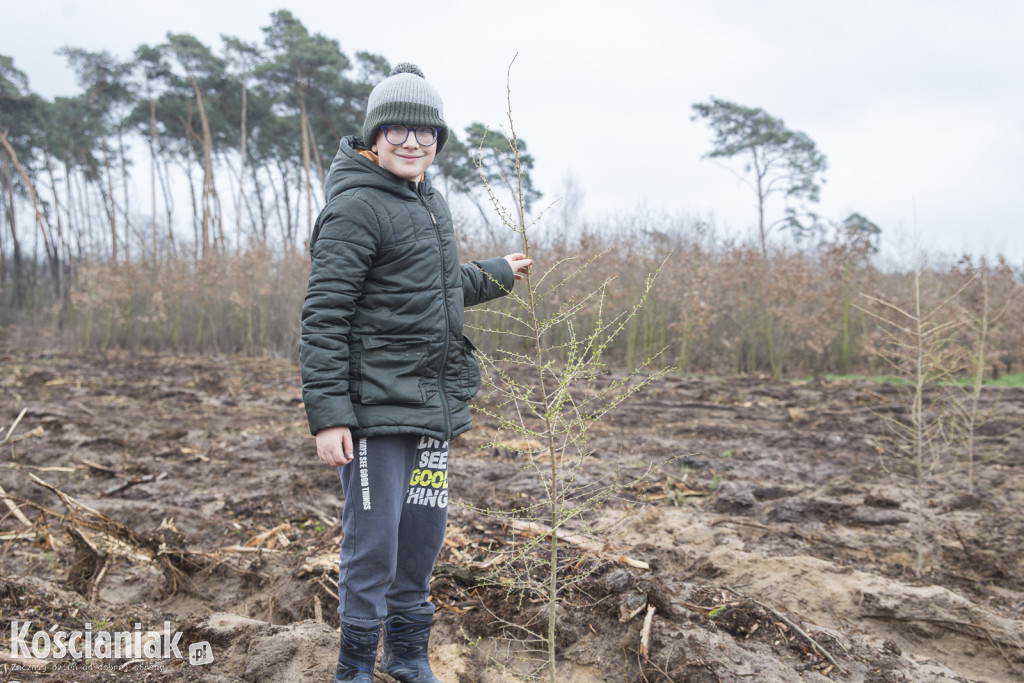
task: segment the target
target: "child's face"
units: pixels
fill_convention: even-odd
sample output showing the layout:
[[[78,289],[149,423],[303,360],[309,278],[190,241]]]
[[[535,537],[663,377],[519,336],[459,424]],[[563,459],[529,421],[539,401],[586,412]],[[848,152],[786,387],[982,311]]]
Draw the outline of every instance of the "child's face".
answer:
[[[406,139],[401,145],[395,145],[387,141],[383,130],[379,130],[376,141],[370,149],[378,155],[380,165],[387,170],[406,180],[418,181],[420,177],[432,163],[436,154],[436,143],[426,146],[420,144],[411,129]]]

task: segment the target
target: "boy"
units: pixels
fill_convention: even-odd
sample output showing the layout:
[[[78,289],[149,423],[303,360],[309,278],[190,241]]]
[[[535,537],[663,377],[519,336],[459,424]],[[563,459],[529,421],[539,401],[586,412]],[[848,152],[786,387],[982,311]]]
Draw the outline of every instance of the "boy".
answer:
[[[338,588],[342,635],[335,682],[371,683],[378,639],[384,621],[383,669],[400,682],[437,683],[427,660],[427,646],[434,608],[427,600],[430,576],[444,537],[447,515],[448,441],[472,427],[467,402],[480,387],[480,371],[470,340],[463,335],[463,308],[506,295],[533,263],[521,253],[460,265],[450,212],[443,198],[424,175],[449,136],[440,96],[415,65],[402,63],[374,88],[369,98],[362,138],[344,137],[327,178],[328,203],[318,216],[310,241],[312,265],[303,311],[300,350],[304,403],[320,460],[339,469],[345,498]]]

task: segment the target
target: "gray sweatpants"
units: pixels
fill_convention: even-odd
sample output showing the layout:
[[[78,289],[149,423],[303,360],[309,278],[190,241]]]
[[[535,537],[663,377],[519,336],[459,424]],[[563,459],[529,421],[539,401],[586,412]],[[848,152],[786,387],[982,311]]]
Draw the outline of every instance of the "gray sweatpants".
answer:
[[[343,535],[338,586],[340,616],[343,621],[360,626],[373,626],[390,612],[432,613],[434,608],[427,600],[433,566],[441,550],[446,528],[448,505],[448,443],[416,435],[386,435],[358,439],[354,461],[338,469],[345,497],[342,520]]]

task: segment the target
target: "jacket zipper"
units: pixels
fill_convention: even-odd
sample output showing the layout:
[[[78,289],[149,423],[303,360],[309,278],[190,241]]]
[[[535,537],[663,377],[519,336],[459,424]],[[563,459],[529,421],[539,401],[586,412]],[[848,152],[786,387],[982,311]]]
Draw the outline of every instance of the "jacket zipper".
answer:
[[[445,326],[444,337],[443,355],[438,377],[438,388],[444,419],[444,431],[446,440],[450,440],[452,431],[450,413],[444,386],[444,378],[449,350],[450,328],[450,314],[448,308],[448,295],[446,277],[446,271],[443,246],[438,223],[425,198],[417,187],[416,192],[417,196],[429,215],[432,223],[438,248],[441,268],[442,296],[442,307],[444,311]]]

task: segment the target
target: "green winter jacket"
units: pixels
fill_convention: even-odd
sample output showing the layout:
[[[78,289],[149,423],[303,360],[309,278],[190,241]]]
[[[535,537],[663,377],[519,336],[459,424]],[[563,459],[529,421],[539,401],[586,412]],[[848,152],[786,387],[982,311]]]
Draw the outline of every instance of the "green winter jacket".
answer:
[[[327,178],[327,204],[317,218],[310,241],[311,269],[302,315],[300,355],[304,402],[310,431],[314,434],[328,427],[348,426],[356,437],[384,434],[420,434],[447,440],[471,428],[468,403],[480,387],[480,370],[471,341],[463,335],[463,309],[509,293],[515,281],[510,264],[502,257],[460,265],[451,216],[444,198],[424,179],[417,185],[396,176],[359,153],[366,148],[351,135],[343,139]]]

